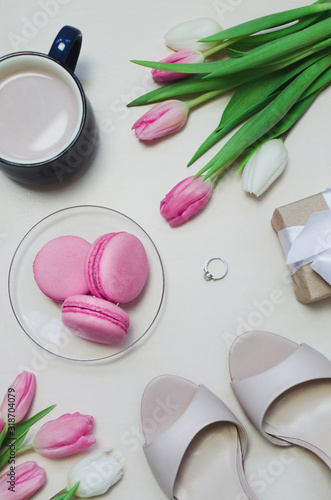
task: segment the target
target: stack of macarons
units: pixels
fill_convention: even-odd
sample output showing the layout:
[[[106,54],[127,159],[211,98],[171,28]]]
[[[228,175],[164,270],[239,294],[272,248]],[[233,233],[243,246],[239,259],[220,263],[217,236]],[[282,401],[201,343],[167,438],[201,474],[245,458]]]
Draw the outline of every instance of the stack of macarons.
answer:
[[[131,302],[140,294],[146,282],[148,274],[148,261],[145,249],[140,240],[132,234],[125,232],[115,232],[102,235],[92,244],[80,237],[71,235],[58,237],[45,244],[38,253],[33,264],[33,270],[35,281],[42,292],[51,299],[62,303],[62,321],[67,328],[80,337],[96,342],[106,344],[116,344],[122,342],[126,336],[129,325],[129,316],[118,304]]]

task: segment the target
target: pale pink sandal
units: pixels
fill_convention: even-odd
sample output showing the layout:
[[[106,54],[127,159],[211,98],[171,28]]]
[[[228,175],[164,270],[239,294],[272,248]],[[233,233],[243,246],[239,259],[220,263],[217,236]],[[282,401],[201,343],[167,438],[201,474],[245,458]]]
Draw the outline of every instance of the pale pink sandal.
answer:
[[[202,385],[198,386],[188,380],[172,375],[163,375],[152,380],[146,388],[142,398],[142,425],[146,443],[143,448],[148,462],[153,473],[160,486],[170,500],[200,500],[204,498],[210,500],[257,500],[246,480],[243,467],[243,460],[247,444],[246,432],[238,420],[224,403],[214,394]]]
[[[312,451],[331,468],[331,361],[314,349],[305,344],[299,345],[283,337],[268,332],[247,332],[236,339],[231,347],[229,359],[232,389],[245,412],[252,422],[268,440],[277,445],[284,446],[295,444]]]

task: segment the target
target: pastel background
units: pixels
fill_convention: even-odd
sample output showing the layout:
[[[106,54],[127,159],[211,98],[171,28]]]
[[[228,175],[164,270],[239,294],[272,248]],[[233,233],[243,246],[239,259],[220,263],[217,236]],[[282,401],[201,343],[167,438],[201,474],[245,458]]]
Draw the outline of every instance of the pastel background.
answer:
[[[0,0],[0,56],[18,50],[48,51],[57,32],[65,24],[76,26],[83,32],[83,45],[76,72],[94,108],[100,132],[100,143],[93,165],[85,172],[62,184],[49,187],[25,187],[0,174],[0,252],[0,295],[1,305],[0,385],[1,393],[22,369],[33,371],[37,376],[37,391],[32,410],[36,411],[57,402],[52,418],[77,411],[94,416],[97,447],[112,446],[125,465],[125,476],[105,497],[127,500],[165,500],[150,471],[141,450],[140,403],[142,392],[151,378],[164,373],[176,374],[204,384],[225,401],[244,424],[249,434],[249,448],[246,464],[248,481],[260,499],[329,500],[331,487],[330,471],[314,456],[298,448],[284,450],[267,443],[247,421],[229,386],[228,353],[231,340],[246,329],[261,329],[281,334],[299,343],[306,342],[331,358],[330,300],[305,306],[296,300],[279,242],[270,224],[272,213],[276,207],[319,192],[330,186],[331,152],[329,129],[331,109],[331,88],[322,94],[286,138],[289,155],[289,166],[273,187],[258,200],[242,191],[240,177],[230,170],[218,187],[205,211],[182,227],[171,229],[159,214],[159,201],[181,179],[196,172],[218,149],[218,145],[188,170],[185,165],[197,147],[217,123],[230,95],[225,95],[193,111],[184,129],[178,134],[147,145],[138,141],[130,127],[146,109],[140,108],[127,109],[125,104],[139,95],[156,87],[147,69],[131,64],[130,59],[160,60],[171,52],[163,44],[163,33],[179,22],[200,17],[215,17],[225,28],[261,15],[309,4],[307,0],[183,0],[95,0]],[[59,359],[40,350],[22,331],[11,310],[7,287],[8,270],[16,247],[29,229],[44,216],[62,208],[82,204],[95,204],[115,209],[133,218],[149,233],[159,250],[164,264],[166,281],[165,299],[159,317],[145,340],[127,355],[115,361],[81,364]],[[48,473],[47,485],[34,497],[38,500],[49,498],[64,486],[67,472],[78,456],[55,461],[37,457],[31,453],[25,457],[44,466]],[[221,255],[229,263],[229,273],[223,281],[207,282],[203,279],[203,264],[213,255]]]

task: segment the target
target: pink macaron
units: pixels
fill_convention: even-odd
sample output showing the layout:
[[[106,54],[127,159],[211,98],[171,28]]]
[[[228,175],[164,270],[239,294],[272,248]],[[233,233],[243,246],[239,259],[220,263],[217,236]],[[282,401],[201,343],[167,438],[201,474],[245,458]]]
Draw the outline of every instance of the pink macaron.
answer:
[[[77,295],[66,298],[62,306],[62,320],[64,325],[72,332],[78,336],[91,341],[104,344],[117,344],[123,341],[126,335],[129,324],[129,318],[127,314],[123,309],[109,301],[95,297],[84,295]]]
[[[33,271],[35,280],[39,288],[45,295],[54,300],[60,302],[64,300],[69,296],[79,294],[85,294],[89,293],[89,288],[85,273],[85,263],[91,244],[83,238],[76,236],[62,236],[53,239],[43,246],[36,256],[33,265]]]
[[[146,252],[144,247],[140,240],[132,234],[125,232],[118,232],[116,233],[108,233],[98,238],[92,245],[89,251],[86,262],[86,277],[91,292],[95,297],[103,298],[116,303],[124,303],[129,302],[136,298],[142,290],[146,282],[148,273],[148,261]]]

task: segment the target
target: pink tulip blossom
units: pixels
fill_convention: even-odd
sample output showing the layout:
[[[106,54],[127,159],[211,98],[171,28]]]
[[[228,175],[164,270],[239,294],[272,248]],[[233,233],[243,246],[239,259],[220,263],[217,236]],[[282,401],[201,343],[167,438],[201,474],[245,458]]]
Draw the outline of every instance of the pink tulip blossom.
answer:
[[[85,449],[94,444],[96,440],[94,436],[89,435],[93,426],[93,417],[76,412],[73,414],[64,414],[57,419],[47,422],[40,428],[35,437],[33,443],[33,448],[44,457],[51,458],[59,458],[77,453]]]
[[[25,500],[31,497],[45,483],[46,477],[45,471],[33,461],[29,461],[14,467],[14,466],[0,477],[0,496],[1,500]]]
[[[211,197],[213,189],[212,183],[209,181],[203,181],[201,177],[194,178],[194,176],[191,176],[178,183],[165,197],[160,204],[160,210],[161,214],[168,222],[171,227],[176,226],[185,222],[203,208]]]
[[[35,375],[29,372],[23,371],[16,378],[8,389],[1,406],[1,416],[5,424],[14,424],[20,422],[24,418],[28,411],[34,396],[36,384]]]
[[[200,63],[204,62],[204,57],[202,53],[196,50],[188,49],[184,49],[179,51],[178,51],[163,59],[159,62],[180,63],[190,64],[195,63]],[[166,82],[192,76],[192,74],[183,73],[161,70],[157,69],[153,69],[151,72],[153,79],[158,82]]]
[[[172,133],[182,128],[187,120],[189,109],[186,103],[178,100],[167,100],[169,101],[162,102],[156,105],[135,122],[135,123],[132,127],[135,131],[137,137],[142,140],[152,140]]]

